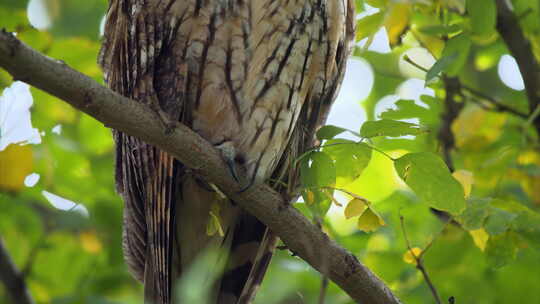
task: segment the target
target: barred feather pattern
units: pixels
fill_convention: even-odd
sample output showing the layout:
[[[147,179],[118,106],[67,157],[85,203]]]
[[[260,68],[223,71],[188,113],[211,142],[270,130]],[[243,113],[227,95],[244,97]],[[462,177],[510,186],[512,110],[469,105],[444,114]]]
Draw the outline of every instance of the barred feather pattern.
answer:
[[[298,173],[292,165],[294,159],[314,144],[314,132],[324,122],[341,83],[354,34],[354,0],[110,0],[100,61],[109,87],[126,96],[162,111],[171,119],[184,123],[216,146],[226,143],[234,147],[235,161],[248,180],[259,183],[270,179],[274,188],[287,196],[296,186]],[[211,186],[168,154],[131,136],[113,130],[116,147],[116,173],[117,189],[124,201],[123,246],[124,256],[130,272],[145,285],[145,303],[173,304],[172,291],[175,281],[190,265],[201,251],[210,247],[224,248],[228,262],[213,292],[213,302],[218,303],[250,303],[267,269],[277,238],[257,219],[237,208],[233,202],[223,203],[221,218],[225,236],[207,236],[205,231],[210,209],[217,196]]]

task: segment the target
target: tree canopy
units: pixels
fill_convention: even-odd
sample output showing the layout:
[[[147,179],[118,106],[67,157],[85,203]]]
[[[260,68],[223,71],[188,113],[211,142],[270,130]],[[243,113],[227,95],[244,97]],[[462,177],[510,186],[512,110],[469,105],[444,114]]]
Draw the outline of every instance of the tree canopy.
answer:
[[[380,277],[404,303],[434,303],[433,288],[445,304],[452,298],[458,303],[540,303],[540,294],[533,291],[540,283],[540,274],[535,265],[540,257],[540,92],[540,2],[524,0],[503,1],[487,0],[420,1],[358,0],[357,46],[352,57],[370,66],[373,83],[366,98],[357,98],[349,107],[361,108],[368,119],[357,130],[329,125],[317,131],[321,144],[301,156],[296,162],[300,166],[303,202],[294,205]],[[121,252],[122,203],[114,191],[111,131],[96,120],[43,92],[14,81],[6,71],[0,69],[0,89],[4,90],[0,105],[0,238],[23,276],[33,298],[39,303],[140,303],[142,290],[126,271]],[[106,1],[33,0],[29,1],[6,0],[0,3],[0,25],[30,46],[102,83],[102,74],[96,62],[100,41],[100,27],[107,5]],[[317,303],[323,293],[327,303],[352,303],[351,299],[331,281],[328,287],[320,274],[285,248],[278,250],[255,303]],[[10,303],[7,289],[0,284],[0,303]],[[352,83],[366,82],[369,75],[353,74]],[[209,233],[219,231],[219,215],[209,225]],[[183,297],[189,297],[197,285],[184,285]],[[382,38],[389,49],[382,51],[374,47]],[[411,94],[410,82],[423,84]],[[520,68],[511,74],[505,67]],[[29,136],[18,138],[24,128]],[[197,282],[195,270],[191,280]]]

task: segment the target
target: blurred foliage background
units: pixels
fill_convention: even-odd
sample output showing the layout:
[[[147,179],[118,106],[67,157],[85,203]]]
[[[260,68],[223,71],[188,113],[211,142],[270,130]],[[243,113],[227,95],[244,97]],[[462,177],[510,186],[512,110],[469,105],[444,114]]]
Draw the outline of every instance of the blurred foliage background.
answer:
[[[453,296],[458,303],[540,303],[540,271],[537,266],[540,259],[540,169],[539,131],[531,123],[539,115],[532,112],[522,84],[512,87],[503,81],[500,71],[501,60],[513,60],[497,31],[495,2],[490,0],[357,0],[359,42],[353,57],[370,67],[370,75],[355,74],[351,81],[361,83],[369,76],[374,81],[366,98],[359,98],[349,107],[362,108],[369,121],[384,119],[392,122],[353,130],[369,148],[369,153],[341,150],[321,149],[334,160],[329,164],[337,174],[329,184],[344,191],[334,193],[337,201],[311,202],[297,205],[309,217],[323,217],[323,229],[355,255],[386,282],[405,303],[434,303],[433,296],[407,250],[403,227],[416,254],[422,252],[423,264],[444,301]],[[0,151],[0,235],[16,264],[23,271],[32,295],[38,303],[141,303],[142,287],[130,277],[122,260],[121,245],[122,204],[114,189],[111,133],[102,124],[37,89],[30,88],[34,103],[30,110],[32,127],[38,130],[40,140],[28,145],[11,144]],[[100,44],[100,28],[107,5],[105,0],[82,1],[64,0],[1,0],[0,5],[0,26],[17,33],[17,37],[46,55],[60,60],[101,82],[102,78],[96,59]],[[322,278],[303,261],[284,250],[278,250],[257,298],[256,303],[318,303]],[[513,0],[514,12],[538,62],[540,57],[540,1]],[[454,181],[459,181],[464,208],[459,207],[449,225],[428,208],[442,206],[426,200],[426,191],[445,193]],[[436,161],[419,160],[425,176],[416,185],[407,179],[409,166],[401,169],[395,160],[407,154],[420,152],[439,155]],[[8,96],[6,92],[0,101],[0,136],[7,137],[6,117],[19,113],[6,107]],[[326,295],[326,303],[352,303],[346,294],[330,282]],[[367,209],[353,199],[355,194],[376,216],[372,226],[357,218]],[[320,138],[328,141],[352,140],[346,136],[339,139],[340,128],[327,128]],[[389,49],[384,53],[370,47],[377,35],[383,35]],[[12,86],[12,78],[0,69],[0,90]],[[415,93],[404,93],[404,86],[412,80],[423,83]],[[437,185],[438,172],[453,176],[451,181]],[[9,303],[6,291],[0,285],[0,303]],[[394,125],[399,120],[409,124]]]

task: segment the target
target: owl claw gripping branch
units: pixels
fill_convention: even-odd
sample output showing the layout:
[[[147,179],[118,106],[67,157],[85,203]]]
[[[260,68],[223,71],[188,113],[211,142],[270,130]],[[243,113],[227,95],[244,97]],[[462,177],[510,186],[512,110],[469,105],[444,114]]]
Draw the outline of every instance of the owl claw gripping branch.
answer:
[[[235,149],[233,144],[230,140],[225,142],[215,147],[220,151],[220,153],[223,159],[227,165],[232,177],[233,177],[236,182],[241,183],[235,159],[236,157]]]
[[[144,104],[148,96],[153,96],[152,106],[158,108],[159,116],[186,124],[219,149],[233,176],[244,187],[269,180],[277,180],[273,187],[283,194],[296,186],[297,172],[292,165],[298,156],[312,146],[316,129],[324,122],[341,82],[354,35],[354,0],[110,0],[100,60],[108,86],[121,94]],[[125,261],[131,273],[145,285],[145,303],[162,304],[178,303],[173,294],[175,284],[201,252],[213,248],[219,249],[227,263],[221,270],[211,263],[207,267],[208,273],[219,273],[217,281],[212,284],[211,303],[250,303],[266,271],[276,243],[276,237],[263,224],[228,200],[220,202],[220,223],[224,235],[206,235],[205,230],[216,198],[215,191],[181,163],[168,154],[131,136],[115,131],[117,189],[124,201],[123,246]]]

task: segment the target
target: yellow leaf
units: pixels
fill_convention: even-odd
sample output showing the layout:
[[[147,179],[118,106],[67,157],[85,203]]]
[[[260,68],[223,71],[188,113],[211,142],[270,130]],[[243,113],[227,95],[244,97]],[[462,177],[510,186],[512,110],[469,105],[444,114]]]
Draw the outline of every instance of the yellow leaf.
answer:
[[[524,165],[533,164],[540,165],[540,153],[536,152],[537,151],[530,149],[532,150],[527,150],[520,153],[518,157],[518,163]]]
[[[390,8],[385,18],[384,25],[387,31],[390,45],[394,45],[398,43],[401,36],[408,27],[411,15],[411,8],[413,6],[409,3],[394,3]]]
[[[218,201],[213,203],[211,206],[211,210],[210,212],[218,216],[218,218],[220,213],[221,207],[219,203],[219,199]]]
[[[416,261],[415,257],[417,257],[418,258],[422,252],[422,249],[418,248],[419,247],[415,247],[410,250],[409,250],[403,255],[403,259],[406,263],[411,264],[415,264],[416,266]]]
[[[536,174],[529,173],[525,171],[516,169],[510,169],[509,172],[511,178],[518,180],[521,186],[525,192],[536,204],[540,204],[540,191],[537,190],[540,189],[540,176]],[[533,165],[540,166],[540,153],[533,150],[528,150],[520,152],[517,160],[520,165]]]
[[[377,229],[385,224],[384,220],[370,208],[367,209],[367,210],[363,212],[358,221],[358,228],[363,231],[367,232],[371,232],[377,230]]]
[[[206,233],[208,236],[212,236],[217,233],[222,237],[224,236],[224,232],[221,223],[221,219],[219,214],[220,212],[220,208],[219,203],[214,203],[211,207],[211,211],[209,212],[210,218],[207,224],[207,228]]]
[[[480,151],[498,139],[506,122],[507,118],[504,114],[488,112],[478,106],[472,106],[464,109],[453,123],[451,128],[456,138],[456,146],[471,151]]]
[[[17,191],[23,188],[25,177],[31,173],[33,165],[32,150],[31,146],[25,145],[11,144],[4,150],[0,152],[0,190]]]
[[[353,217],[362,215],[364,212],[368,207],[365,201],[362,200],[357,198],[354,198],[348,203],[346,208],[344,212],[346,219],[349,219]]]
[[[307,203],[309,205],[313,204],[315,200],[315,196],[313,192],[314,191],[308,190],[306,189],[305,191],[306,195],[304,197],[306,201],[304,202]]]
[[[480,229],[468,231],[471,235],[476,246],[480,248],[483,252],[485,250],[487,242],[489,238],[489,237],[488,233],[483,229],[485,228],[480,228]]]
[[[445,46],[445,42],[441,39],[437,37],[429,35],[424,34],[419,31],[413,28],[412,32],[417,39],[418,39],[422,46],[423,46],[436,58],[440,58],[442,55],[443,50]]]
[[[472,186],[474,180],[472,172],[465,170],[460,170],[462,169],[458,170],[457,170],[452,174],[455,179],[459,181],[462,186],[464,190],[465,198],[469,197],[471,192]]]
[[[527,194],[536,204],[540,204],[540,191],[537,190],[540,189],[540,177],[536,175],[525,175],[520,181],[520,185],[521,185],[523,189]]]
[[[89,231],[85,231],[87,232],[82,232],[79,236],[80,241],[84,250],[90,253],[95,254],[101,252],[102,248],[102,244],[95,233],[96,232]]]

